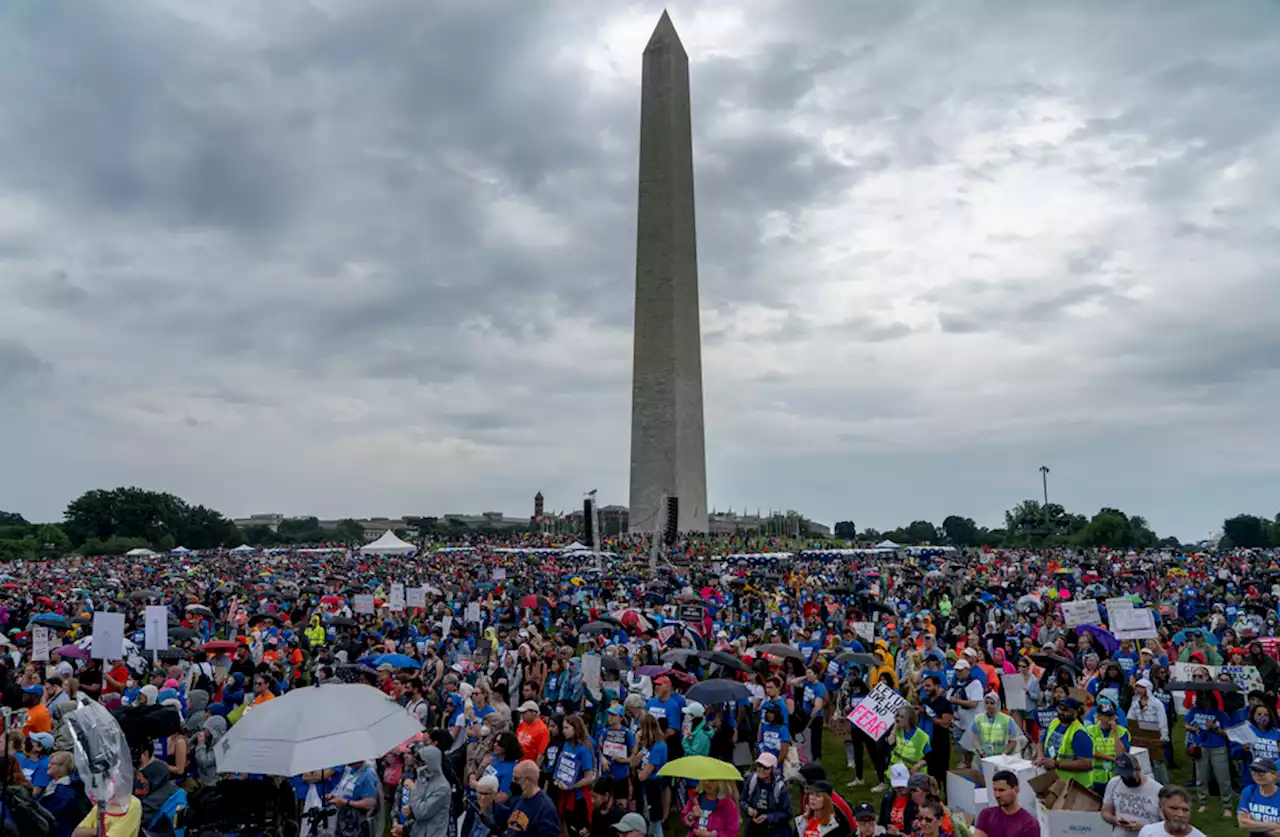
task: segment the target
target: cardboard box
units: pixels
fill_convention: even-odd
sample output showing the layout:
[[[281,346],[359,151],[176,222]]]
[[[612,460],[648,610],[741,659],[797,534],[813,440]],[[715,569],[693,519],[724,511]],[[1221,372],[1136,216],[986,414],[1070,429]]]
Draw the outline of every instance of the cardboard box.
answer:
[[[1149,777],[1152,776],[1152,752],[1148,748],[1141,746],[1135,746],[1131,749],[1130,754],[1139,765],[1144,775]],[[1163,757],[1163,749],[1161,746],[1158,751]]]
[[[995,773],[1002,770],[1009,770],[1017,776],[1019,783],[1019,803],[1029,811],[1035,811],[1036,794],[1029,784],[1032,779],[1044,773],[1043,769],[1036,766],[1031,762],[1016,756],[1005,756],[1004,755],[981,758],[981,769],[985,787],[990,788]]]
[[[1088,789],[1074,781],[1064,781],[1054,771],[1034,778],[1029,783],[1036,796],[1035,809],[1043,837],[1079,837],[1083,835],[1095,835],[1099,837],[1109,837],[1113,829],[1100,816],[1101,798]]]
[[[1129,729],[1131,744],[1135,753],[1138,749],[1145,749],[1148,753],[1147,762],[1154,760],[1160,762],[1164,761],[1164,750],[1158,730],[1146,728],[1139,723],[1131,723]],[[1144,764],[1143,769],[1149,773],[1148,767]]]
[[[949,770],[946,779],[946,795],[948,807],[955,811],[961,811],[974,818],[982,810],[992,805],[982,772],[978,770],[966,769]]]

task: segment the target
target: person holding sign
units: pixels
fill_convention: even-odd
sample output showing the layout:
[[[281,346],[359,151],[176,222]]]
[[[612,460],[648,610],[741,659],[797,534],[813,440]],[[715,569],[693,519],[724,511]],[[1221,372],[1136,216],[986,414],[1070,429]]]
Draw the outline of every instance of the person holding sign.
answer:
[[[918,712],[912,706],[902,706],[895,714],[894,736],[890,761],[891,765],[904,764],[912,774],[922,770],[927,762],[926,756],[932,750],[930,737],[919,725]]]
[[[556,790],[557,806],[562,821],[571,837],[580,837],[585,834],[589,826],[591,809],[588,792],[596,776],[593,754],[586,725],[580,715],[571,715],[564,718],[562,725],[563,742],[559,749],[551,772],[553,784]]]

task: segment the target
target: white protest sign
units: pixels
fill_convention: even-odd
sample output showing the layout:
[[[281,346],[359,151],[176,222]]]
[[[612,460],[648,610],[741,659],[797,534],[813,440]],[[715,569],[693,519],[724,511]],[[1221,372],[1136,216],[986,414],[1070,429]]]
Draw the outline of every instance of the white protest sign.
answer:
[[[389,610],[393,612],[405,611],[406,601],[406,592],[404,583],[392,583],[390,592],[389,603]]]
[[[1224,666],[1204,665],[1197,663],[1176,662],[1170,665],[1171,681],[1176,682],[1189,682],[1193,680],[1194,672],[1198,669],[1207,669],[1211,680],[1216,680],[1224,671],[1236,683],[1247,692],[1264,690],[1263,683],[1258,669],[1253,666]]]
[[[406,592],[407,607],[425,609],[426,605],[426,590],[421,587],[409,587]]]
[[[1029,710],[1026,687],[1022,675],[1016,673],[1012,674],[1001,674],[1001,680],[1005,691],[1006,709],[1014,711],[1025,711]]]
[[[880,683],[848,714],[848,719],[853,726],[863,731],[874,740],[879,740],[893,727],[895,712],[907,703],[906,699],[884,683]]]
[[[125,613],[95,612],[93,617],[92,642],[90,653],[91,658],[104,660],[123,659],[124,652]]]
[[[354,611],[361,614],[374,614],[374,598],[372,594],[358,594],[353,597]]]
[[[51,639],[52,631],[44,627],[36,626],[32,628],[32,661],[48,661],[51,649]]]
[[[168,608],[162,605],[148,605],[145,610],[144,620],[145,638],[145,646],[147,650],[154,651],[165,650],[169,647],[168,638]]]
[[[1061,606],[1066,626],[1072,628],[1084,625],[1097,625],[1100,621],[1097,605],[1093,599],[1063,602]]]
[[[508,577],[505,568],[494,568],[492,575],[492,580],[496,582],[504,580]]]
[[[1120,610],[1127,610],[1135,608],[1133,601],[1129,596],[1122,596],[1105,599],[1105,604],[1110,620],[1114,622],[1115,613]]]
[[[472,602],[467,605],[464,619],[468,623],[480,623],[482,620],[480,603],[476,602]]]
[[[441,626],[442,634],[447,635],[450,633],[453,622],[453,615],[445,615],[442,619]]]
[[[581,674],[584,687],[598,700],[602,694],[602,659],[598,654],[590,653],[582,656]]]
[[[1115,612],[1115,622],[1112,626],[1112,632],[1118,640],[1130,640],[1154,638],[1158,636],[1153,614],[1149,608],[1132,608],[1128,610],[1122,609]]]
[[[867,644],[874,644],[874,623],[870,622],[856,622],[852,625],[858,638]]]

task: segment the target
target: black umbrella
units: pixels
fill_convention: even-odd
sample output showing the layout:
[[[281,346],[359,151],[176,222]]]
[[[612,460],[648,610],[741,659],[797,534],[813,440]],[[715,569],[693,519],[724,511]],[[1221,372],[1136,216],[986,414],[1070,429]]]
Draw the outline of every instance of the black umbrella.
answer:
[[[617,626],[613,624],[599,620],[588,623],[579,629],[579,633],[586,634],[591,634],[595,633],[604,634],[612,633],[617,630]]]
[[[726,669],[736,671],[748,673],[752,671],[751,667],[746,664],[736,657],[725,652],[719,651],[701,651],[698,655],[703,661],[709,664],[718,665]]]
[[[880,661],[873,655],[869,654],[846,651],[839,654],[834,658],[834,662],[844,665],[857,665],[870,668],[874,668],[880,665]]]
[[[750,692],[747,687],[735,681],[726,679],[713,679],[697,683],[685,693],[686,700],[697,701],[705,705],[711,705],[736,702],[750,698]]]
[[[1048,669],[1059,667],[1066,667],[1076,673],[1080,670],[1078,665],[1074,661],[1058,655],[1052,654],[1036,653],[1029,655],[1032,661]]]
[[[667,663],[676,663],[685,664],[689,658],[697,655],[697,649],[673,649],[663,653],[660,658],[661,661]]]
[[[281,622],[280,617],[275,614],[267,612],[260,612],[250,617],[249,624],[253,624],[264,621],[272,621],[278,624]]]
[[[338,616],[333,618],[329,621],[329,625],[338,628],[355,628],[359,626],[356,621],[348,617],[342,616]]]
[[[368,666],[359,664],[341,664],[335,668],[335,679],[345,683],[376,683],[377,677],[377,671]]]
[[[1235,682],[1223,681],[1184,681],[1180,682],[1170,682],[1167,686],[1168,691],[1219,692],[1225,693],[1242,692],[1243,688]]]
[[[759,653],[766,653],[781,657],[786,657],[803,660],[804,656],[800,650],[792,646],[780,643],[767,643],[755,647]]]
[[[87,625],[92,623],[92,617],[86,616],[76,616],[71,621],[72,624],[79,625]]]
[[[169,637],[181,640],[184,639],[194,639],[200,636],[199,632],[193,629],[179,626],[180,627],[173,627],[168,629],[168,633]]]
[[[136,602],[149,600],[161,596],[160,592],[155,590],[143,590],[141,591],[136,591],[128,595],[128,599]]]
[[[627,669],[621,660],[611,655],[604,655],[601,659],[601,666],[603,670],[608,670],[621,672]]]
[[[185,650],[176,648],[161,650],[156,653],[157,659],[169,661],[174,661],[185,660],[189,656]]]
[[[214,615],[210,608],[203,605],[195,604],[190,604],[185,607],[186,612],[198,614],[206,618],[212,619]]]

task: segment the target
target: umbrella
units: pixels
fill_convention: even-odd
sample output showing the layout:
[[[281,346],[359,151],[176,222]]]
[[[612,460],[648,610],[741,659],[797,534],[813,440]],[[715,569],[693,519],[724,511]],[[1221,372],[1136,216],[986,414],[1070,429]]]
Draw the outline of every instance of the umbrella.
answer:
[[[610,614],[621,623],[624,627],[631,628],[642,631],[652,630],[652,623],[641,613],[633,609],[621,609]]]
[[[719,651],[701,651],[698,656],[705,662],[714,665],[718,665],[726,669],[748,673],[752,671],[751,667],[746,664],[736,657],[725,652]]]
[[[551,609],[555,607],[554,603],[544,596],[534,594],[530,594],[519,600],[519,607],[532,609],[545,608]]]
[[[601,664],[602,670],[609,670],[621,672],[625,670],[625,666],[621,660],[611,655],[603,655],[601,659]]]
[[[344,683],[365,683],[367,679],[377,680],[377,671],[369,666],[356,663],[342,664],[335,668],[335,678]]]
[[[209,619],[214,618],[214,615],[210,608],[203,605],[195,604],[186,605],[185,611],[189,613],[194,613]]]
[[[272,621],[278,624],[282,621],[278,615],[268,612],[261,612],[256,614],[255,614],[249,618],[249,624],[255,624],[264,621]]]
[[[404,654],[392,653],[376,656],[372,661],[374,666],[390,665],[397,669],[418,670],[422,669],[422,662]]]
[[[689,658],[698,655],[696,649],[673,649],[663,653],[660,657],[660,660],[665,663],[676,663],[685,664]]]
[[[725,703],[732,703],[750,698],[750,692],[747,687],[735,681],[726,679],[713,679],[697,683],[685,693],[686,700],[697,701],[705,705],[711,705]]]
[[[788,657],[803,660],[804,656],[800,650],[792,646],[780,643],[766,643],[756,647],[756,651],[760,653],[769,654],[780,657]]]
[[[1220,643],[1219,639],[1212,633],[1202,628],[1188,628],[1173,635],[1173,642],[1177,644],[1184,644],[1188,641],[1190,636],[1197,633],[1201,634],[1209,645],[1217,647]]]
[[[655,678],[662,675],[667,675],[671,673],[671,669],[667,666],[655,665],[644,665],[635,669],[635,673],[645,677]]]
[[[207,652],[229,652],[234,651],[239,647],[239,643],[229,640],[214,640],[201,645],[200,650]]]
[[[29,625],[39,626],[56,629],[68,629],[70,625],[66,617],[52,613],[43,613],[37,615],[30,620]]]
[[[187,659],[189,655],[184,650],[176,648],[171,648],[156,652],[157,659],[162,660],[173,660],[175,661]]]
[[[375,688],[366,685],[339,683],[298,689],[255,707],[241,718],[216,746],[217,772],[255,773],[276,776],[291,776],[332,766],[377,759],[422,731],[422,724],[404,708]]]
[[[618,629],[615,625],[598,620],[587,623],[578,632],[582,634],[609,634],[614,632]]]
[[[200,636],[199,632],[193,629],[179,626],[180,627],[172,627],[168,628],[168,637],[181,640],[186,639],[194,639]]]
[[[136,591],[128,595],[128,599],[135,602],[144,601],[155,598],[161,595],[159,591],[155,590],[144,590],[140,591]]]
[[[1092,625],[1081,625],[1076,628],[1077,632],[1086,632],[1092,636],[1105,650],[1109,654],[1115,652],[1120,647],[1120,643],[1111,632],[1102,628]]]
[[[356,621],[348,617],[338,616],[329,620],[329,625],[336,628],[355,628],[359,626]]]
[[[70,620],[73,625],[87,625],[92,624],[92,617],[86,616],[76,616]]]
[[[658,772],[659,777],[680,778],[702,781],[720,780],[737,782],[742,780],[742,773],[730,763],[704,756],[687,756],[667,762]]]
[[[1166,688],[1171,692],[1179,691],[1208,692],[1219,692],[1228,693],[1244,691],[1242,687],[1236,683],[1227,681],[1179,681],[1169,683]]]
[[[89,659],[89,651],[78,647],[73,644],[56,649],[57,653],[66,658],[85,659]]]
[[[1066,667],[1075,672],[1079,671],[1078,665],[1073,661],[1059,655],[1051,654],[1036,653],[1029,655],[1032,661],[1048,669],[1050,669],[1061,666]]]
[[[834,658],[834,662],[844,665],[856,665],[870,668],[874,668],[880,665],[880,661],[873,655],[869,654],[845,651],[839,654]]]

